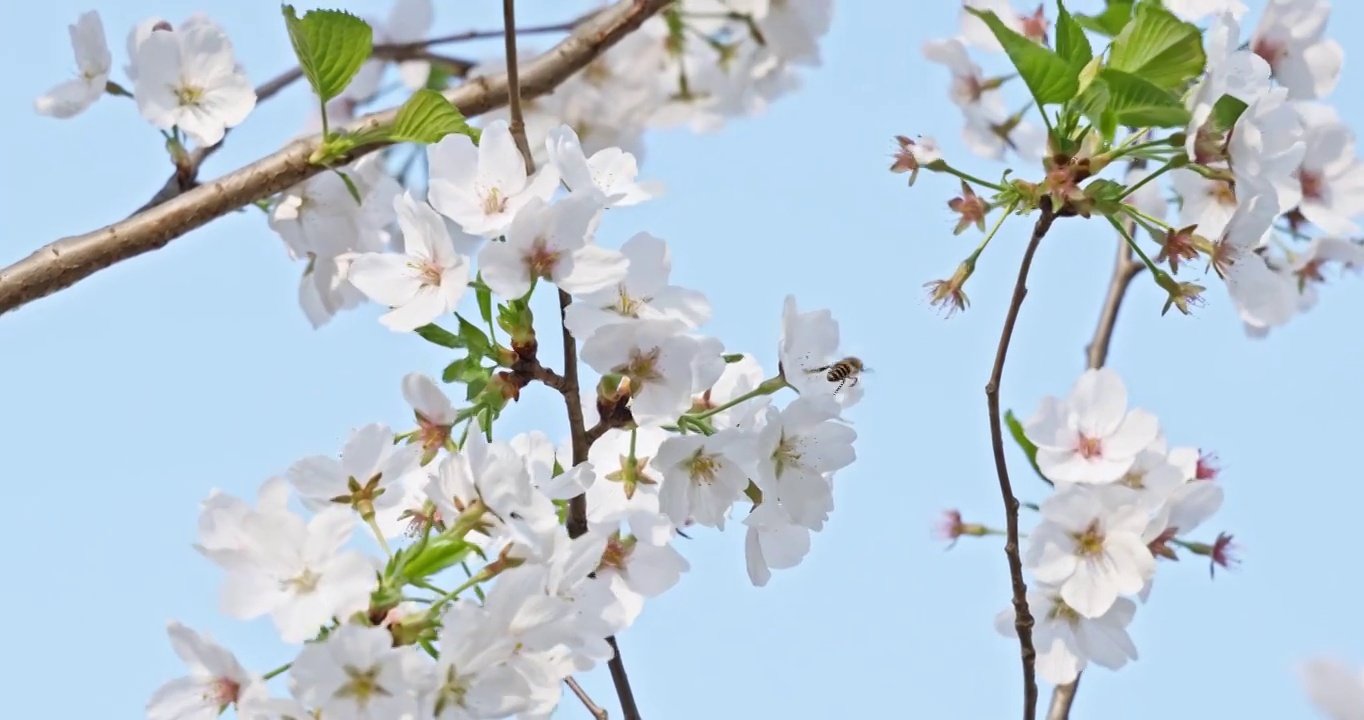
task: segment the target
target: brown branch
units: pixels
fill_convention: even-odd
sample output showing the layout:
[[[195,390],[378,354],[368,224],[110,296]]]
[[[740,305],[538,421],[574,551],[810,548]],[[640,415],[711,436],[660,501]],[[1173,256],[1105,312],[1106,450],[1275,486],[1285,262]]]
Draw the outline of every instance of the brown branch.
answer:
[[[564,315],[572,300],[570,294],[560,289],[558,293],[560,304],[564,359],[564,370],[558,387],[564,398],[569,419],[574,466],[586,461],[590,447],[581,403],[576,342],[566,324]],[[503,0],[503,13],[506,61],[507,65],[506,79],[510,114],[509,130],[523,159],[528,177],[535,172],[535,164],[527,138],[522,110],[515,21],[515,0]],[[608,665],[625,720],[642,720],[615,637],[610,635],[606,640],[614,652]],[[571,538],[579,537],[588,531],[586,493],[570,499],[566,530]],[[604,414],[601,421],[611,422]]]
[[[294,141],[277,152],[129,218],[92,232],[56,240],[0,272],[0,314],[68,287],[118,262],[161,248],[173,240],[221,216],[297,184],[326,170],[308,160],[321,143],[320,135]],[[588,64],[672,0],[620,0],[583,24],[553,48],[521,68],[520,79],[523,98],[543,95]],[[477,77],[443,94],[467,116],[476,116],[504,105],[508,100],[506,76]],[[396,108],[363,117],[348,127],[351,132],[367,130],[393,123]],[[387,143],[375,143],[358,148],[336,162],[342,165],[385,147]]]
[[[1077,675],[1076,679],[1070,683],[1059,685],[1054,689],[1046,720],[1068,720],[1071,708],[1075,698],[1081,677]]]
[[[1036,223],[1021,263],[1011,302],[1008,308],[990,377],[985,389],[994,458],[1006,512],[1006,551],[1011,577],[1015,625],[1020,645],[1024,692],[1024,720],[1035,720],[1038,691],[1035,675],[1035,650],[1032,637],[1034,620],[1028,608],[1019,544],[1019,502],[1012,490],[1005,457],[999,399],[999,389],[1006,357],[1016,321],[1027,291],[1027,280],[1033,258],[1042,239],[1049,230],[1055,217],[1049,199],[1044,198],[1040,206],[1041,214]]]
[[[581,686],[572,676],[565,678],[565,682],[571,690],[583,704],[589,713],[597,720],[608,720],[608,712],[603,708],[595,703]]]

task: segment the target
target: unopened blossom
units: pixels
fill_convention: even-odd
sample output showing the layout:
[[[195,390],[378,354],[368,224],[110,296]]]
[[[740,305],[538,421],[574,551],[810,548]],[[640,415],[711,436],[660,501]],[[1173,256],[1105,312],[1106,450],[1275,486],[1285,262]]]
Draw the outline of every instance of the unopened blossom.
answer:
[[[709,320],[711,313],[710,304],[701,292],[668,283],[672,265],[670,249],[666,241],[641,231],[622,244],[620,251],[628,262],[625,277],[613,286],[581,295],[564,312],[564,326],[580,341],[586,340],[599,328],[605,325],[637,319],[672,319],[682,321],[693,330]]]
[[[857,456],[853,446],[857,432],[839,420],[839,408],[830,397],[810,395],[797,398],[780,411],[770,406],[766,411],[766,421],[759,432],[755,449],[757,472],[754,478],[765,498],[780,502],[792,520],[813,530],[820,530],[833,506],[830,475],[852,463]]]
[[[750,580],[756,586],[764,586],[771,580],[771,571],[775,569],[789,569],[798,565],[808,553],[811,547],[811,530],[795,522],[780,504],[774,501],[764,501],[743,519],[743,523],[747,528],[745,539],[746,566]]]
[[[165,683],[155,691],[146,707],[148,720],[215,720],[223,708],[253,698],[264,698],[267,694],[264,682],[260,677],[245,670],[231,651],[219,645],[206,635],[202,635],[176,621],[171,621],[167,627],[171,644],[175,652],[186,665],[188,674]]]
[[[517,299],[529,292],[534,281],[544,279],[571,294],[591,293],[615,285],[627,275],[629,260],[619,252],[594,244],[590,236],[602,208],[600,193],[578,192],[551,205],[536,197],[527,202],[506,231],[506,241],[487,243],[479,252],[478,263],[483,279],[496,294],[506,299]]]
[[[576,133],[572,128],[564,125],[550,132],[546,144],[549,160],[556,168],[565,185],[573,192],[594,188],[604,195],[606,208],[634,205],[652,198],[655,194],[636,182],[638,169],[635,156],[615,146],[596,151],[590,158],[586,156]]]
[[[424,690],[424,664],[415,656],[421,652],[413,646],[394,647],[392,638],[385,628],[345,624],[331,632],[323,641],[306,645],[289,668],[289,683],[291,694],[306,706],[316,709],[322,717],[337,720],[379,720],[417,716],[419,693]]]
[[[508,123],[499,120],[491,122],[483,129],[477,147],[467,135],[458,133],[448,135],[427,149],[429,168],[429,201],[435,209],[456,223],[468,234],[491,238],[507,233],[518,213],[533,199],[549,201],[561,180],[553,164],[528,177],[524,161],[510,132]]]
[[[1317,657],[1301,664],[1299,668],[1299,676],[1309,699],[1323,717],[1333,720],[1356,720],[1364,717],[1364,673],[1335,658]]]
[[[404,332],[414,330],[454,311],[467,290],[471,274],[468,258],[458,253],[445,222],[427,203],[416,200],[409,191],[396,198],[394,205],[404,244],[404,253],[363,253],[353,257],[346,277],[372,300],[393,309],[380,318],[380,322],[392,330]]]
[[[723,372],[722,346],[718,339],[687,334],[688,327],[679,320],[660,319],[608,325],[600,328],[582,345],[581,358],[597,373],[619,375],[630,380],[631,412],[639,425],[655,425],[673,421],[690,408],[692,393],[713,384]]]
[[[1097,484],[1111,483],[1119,480],[1130,470],[1138,454],[1155,440],[1160,431],[1157,419],[1148,412],[1138,409],[1129,410],[1125,385],[1117,373],[1107,368],[1089,369],[1077,380],[1067,399],[1044,397],[1037,413],[1024,424],[1025,435],[1038,447],[1036,461],[1042,473],[1054,482]]]
[[[227,130],[243,122],[257,104],[255,90],[235,59],[232,42],[221,28],[208,21],[185,26],[177,30],[153,30],[137,48],[136,64],[138,68],[134,96],[142,116],[157,127],[166,130],[176,127],[204,147],[219,143]]]
[[[59,84],[35,100],[35,110],[40,114],[63,119],[75,116],[89,107],[105,93],[111,69],[112,60],[101,18],[96,10],[84,13],[68,29],[78,71],[76,77]]]
[[[1344,59],[1344,50],[1337,41],[1324,36],[1332,7],[1329,0],[1270,0],[1250,41],[1251,49],[1269,63],[1278,82],[1287,89],[1291,100],[1307,100],[1320,98],[1330,93],[1338,82]]]
[[[1109,611],[1121,596],[1140,592],[1154,573],[1155,561],[1143,535],[1150,528],[1150,515],[1141,505],[1120,503],[1111,495],[1089,486],[1073,486],[1048,498],[1039,506],[1043,521],[1031,533],[1024,564],[1040,582],[1058,586],[1060,595],[1067,605],[1084,617],[1097,618]]]
[[[675,435],[664,441],[655,458],[655,465],[661,469],[663,476],[659,497],[660,511],[669,517],[678,528],[690,521],[698,525],[723,530],[725,521],[734,503],[741,499],[749,481],[749,474],[738,460],[755,456],[754,449],[743,447],[756,441],[752,434],[726,427],[713,435]]]
[[[1305,151],[1294,179],[1300,192],[1295,195],[1298,213],[1326,233],[1340,235],[1358,234],[1361,228],[1351,219],[1364,212],[1364,164],[1356,155],[1355,134],[1330,105],[1304,102],[1296,105],[1305,127]]]
[[[1298,204],[1299,181],[1296,174],[1303,161],[1305,149],[1302,121],[1293,105],[1287,102],[1287,92],[1282,88],[1273,88],[1250,104],[1237,121],[1229,143],[1228,149],[1232,172],[1238,185],[1253,183],[1270,186],[1274,190],[1279,212],[1287,211]]]
[[[1127,631],[1135,613],[1136,603],[1126,598],[1118,598],[1108,610],[1094,618],[1085,617],[1067,604],[1056,587],[1039,584],[1029,588],[1027,595],[1029,608],[1034,618],[1033,641],[1037,651],[1036,668],[1038,675],[1047,682],[1058,685],[1073,682],[1090,662],[1109,669],[1119,669],[1129,661],[1137,659],[1137,651]],[[1009,637],[1016,636],[1015,612],[1010,608],[999,613],[994,624],[998,632]]]
[[[246,558],[230,568],[222,590],[222,611],[231,617],[246,620],[270,614],[281,637],[286,643],[297,644],[312,638],[320,628],[334,617],[344,618],[368,607],[371,593],[377,583],[375,565],[361,553],[344,549],[352,534],[356,516],[346,508],[336,507],[320,511],[308,522],[291,513],[254,514],[245,520],[249,543],[243,550]]]

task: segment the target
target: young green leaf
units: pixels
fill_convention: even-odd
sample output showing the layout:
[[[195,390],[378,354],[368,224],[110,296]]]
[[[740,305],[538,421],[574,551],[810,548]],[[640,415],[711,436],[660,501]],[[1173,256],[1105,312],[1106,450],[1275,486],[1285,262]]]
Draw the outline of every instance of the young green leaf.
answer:
[[[493,322],[492,307],[492,296],[491,289],[481,281],[481,273],[476,284],[475,282],[474,288],[481,319],[488,323]]]
[[[1246,103],[1233,96],[1223,94],[1213,106],[1209,120],[1215,129],[1223,131],[1232,129],[1242,114],[1248,107]]]
[[[428,578],[463,561],[470,554],[471,546],[466,542],[435,536],[418,552],[405,559],[400,572],[404,578],[415,580]]]
[[[1109,0],[1103,12],[1096,15],[1088,15],[1078,14],[1073,17],[1081,27],[1105,36],[1114,37],[1121,33],[1131,19],[1133,11],[1133,0]]]
[[[358,205],[363,204],[362,196],[358,187],[350,176],[346,173],[340,170],[333,170],[342,180],[348,192],[352,198]]]
[[[1081,66],[1073,66],[1054,51],[1033,41],[1009,28],[992,12],[967,7],[969,11],[985,22],[1006,52],[1031,92],[1038,105],[1065,103],[1078,93],[1078,74]]]
[[[1139,76],[1105,67],[1099,74],[1098,78],[1106,86],[1108,93],[1106,110],[1112,113],[1117,123],[1131,127],[1185,127],[1192,117],[1178,97]]]
[[[1004,419],[1011,435],[1024,452],[1032,468],[1043,481],[1050,485],[1054,483],[1043,476],[1036,462],[1037,448],[1026,436],[1022,424],[1016,417],[1011,410],[1005,412]]]
[[[485,333],[478,327],[457,314],[460,326],[459,331],[459,336],[468,348],[470,355],[485,357],[491,355],[491,342]]]
[[[1206,60],[1201,40],[1201,32],[1195,25],[1181,20],[1155,2],[1143,2],[1136,5],[1132,20],[1114,40],[1111,46],[1108,67],[1138,76],[1164,90],[1180,89],[1190,80],[1203,72]]]
[[[464,347],[464,340],[459,336],[433,323],[415,329],[418,335],[429,342],[444,347],[454,349]]]
[[[283,12],[289,37],[303,73],[323,103],[337,97],[347,86],[372,52],[373,32],[368,23],[353,15],[339,10],[311,10],[300,19],[291,5],[284,5]]]
[[[1056,48],[1059,55],[1073,66],[1082,67],[1090,63],[1093,58],[1093,50],[1083,29],[1067,10],[1063,2],[1058,0],[1058,13],[1056,23]]]
[[[455,133],[469,134],[470,129],[464,116],[441,93],[428,89],[422,89],[415,92],[399,109],[387,139],[397,142],[435,143],[447,135]]]

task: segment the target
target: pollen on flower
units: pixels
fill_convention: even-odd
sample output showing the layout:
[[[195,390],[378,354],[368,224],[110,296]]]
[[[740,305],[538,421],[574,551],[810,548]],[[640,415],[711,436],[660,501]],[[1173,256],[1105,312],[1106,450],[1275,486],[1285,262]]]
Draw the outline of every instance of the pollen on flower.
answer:
[[[442,284],[443,269],[435,262],[429,259],[419,264],[417,263],[408,263],[408,267],[415,270],[424,285],[438,287]]]
[[[321,575],[315,572],[310,568],[305,568],[299,575],[281,582],[281,590],[292,591],[296,594],[306,594],[314,592],[317,588],[321,579]]]
[[[1081,434],[1079,437],[1077,451],[1080,456],[1086,460],[1098,458],[1102,458],[1103,454],[1102,442],[1102,438],[1092,438]]]
[[[1105,536],[1098,520],[1094,520],[1083,532],[1071,535],[1076,543],[1075,554],[1084,557],[1090,557],[1102,554],[1104,548]]]
[[[358,706],[365,707],[372,697],[392,697],[392,692],[378,683],[378,677],[380,669],[377,665],[363,670],[348,665],[342,668],[348,679],[335,693],[336,697],[353,698]]]
[[[622,538],[618,532],[614,532],[609,538],[601,560],[598,567],[598,571],[609,569],[614,569],[618,571],[624,570],[628,559],[636,542],[633,537]]]
[[[535,278],[549,278],[553,269],[560,261],[560,253],[549,248],[547,238],[537,237],[532,246],[531,251],[525,256],[525,263],[531,276]]]
[[[661,380],[662,376],[657,367],[661,350],[656,347],[646,351],[636,348],[632,349],[628,361],[619,371],[631,379],[635,385],[640,385],[644,382],[657,381]]]
[[[201,699],[218,706],[225,706],[236,702],[240,692],[240,684],[230,678],[221,676],[215,678],[206,686],[205,690],[201,695]]]
[[[442,716],[445,710],[451,707],[465,707],[465,700],[469,689],[466,681],[460,677],[453,662],[448,669],[441,685],[437,692],[434,710],[436,716]]]
[[[1145,482],[1146,472],[1135,467],[1133,467],[1117,482],[1122,485],[1137,490],[1145,489]]]
[[[690,478],[694,482],[709,485],[714,483],[719,467],[717,456],[704,454],[703,449],[698,449],[687,461],[687,466]]]
[[[785,470],[799,465],[802,457],[801,438],[787,435],[784,430],[776,447],[771,457],[775,467],[775,474],[779,479]]]
[[[193,106],[198,104],[204,95],[204,90],[198,87],[185,85],[175,88],[174,93],[180,106]]]
[[[1055,597],[1055,603],[1048,613],[1047,620],[1060,620],[1070,624],[1074,624],[1079,622],[1081,618],[1080,614],[1066,603],[1059,597]]]
[[[633,318],[638,318],[638,313],[640,308],[648,299],[632,297],[627,291],[626,287],[622,283],[617,286],[617,302],[614,309],[621,316]]]
[[[489,188],[484,196],[483,210],[487,215],[494,215],[504,212],[507,206],[508,198],[504,197],[498,187]]]

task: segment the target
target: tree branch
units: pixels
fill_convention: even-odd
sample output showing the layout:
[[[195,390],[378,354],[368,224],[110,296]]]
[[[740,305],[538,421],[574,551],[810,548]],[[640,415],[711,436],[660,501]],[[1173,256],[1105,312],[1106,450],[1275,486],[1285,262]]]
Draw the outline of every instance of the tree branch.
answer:
[[[595,703],[582,687],[572,676],[565,678],[565,682],[578,699],[582,702],[587,711],[597,720],[608,720],[608,712],[603,708]]]
[[[564,359],[563,375],[559,387],[565,401],[569,422],[574,466],[586,462],[590,448],[581,402],[576,341],[567,327],[565,313],[572,301],[571,295],[560,288],[558,292],[560,306]],[[522,110],[515,23],[515,0],[503,0],[504,35],[507,64],[506,78],[510,115],[509,130],[523,158],[527,177],[535,173],[535,165],[526,134]],[[615,637],[611,636],[606,639],[613,652],[608,665],[625,720],[642,720]],[[586,493],[570,499],[566,530],[571,538],[579,537],[588,531]]]
[[[1076,679],[1070,683],[1056,686],[1053,693],[1046,720],[1068,720],[1071,708],[1077,692],[1081,676],[1077,675]]]
[[[116,263],[166,246],[169,242],[228,213],[291,187],[327,169],[309,162],[310,155],[320,146],[320,135],[294,141],[278,151],[211,182],[200,185],[148,210],[93,232],[56,240],[0,272],[0,314],[68,287]],[[586,65],[666,5],[672,0],[620,0],[574,30],[566,39],[522,68],[520,79],[523,98],[545,94]],[[472,117],[502,106],[507,102],[507,77],[503,75],[475,78],[443,94],[467,116]],[[397,108],[362,117],[347,128],[353,132],[393,123]],[[358,148],[337,161],[342,165],[389,145],[379,142]]]
[[[1019,502],[1012,490],[1005,457],[999,399],[999,388],[1009,345],[1020,309],[1027,292],[1027,280],[1033,258],[1042,239],[1049,230],[1055,218],[1050,200],[1045,197],[1040,206],[1041,214],[1036,223],[1021,263],[1011,302],[1008,308],[990,377],[985,389],[994,459],[1006,512],[1006,552],[1012,584],[1012,599],[1015,615],[1015,625],[1020,645],[1024,692],[1024,720],[1035,720],[1038,691],[1035,675],[1035,651],[1032,635],[1034,620],[1028,607],[1019,546]]]

